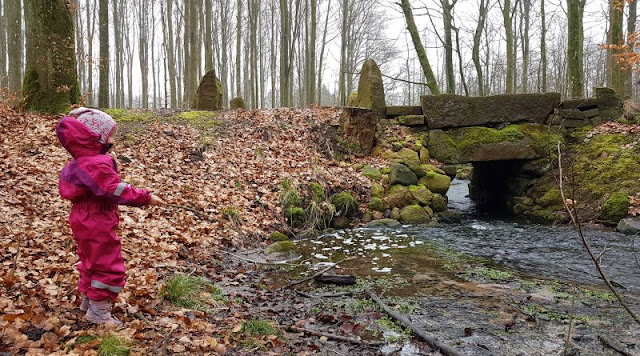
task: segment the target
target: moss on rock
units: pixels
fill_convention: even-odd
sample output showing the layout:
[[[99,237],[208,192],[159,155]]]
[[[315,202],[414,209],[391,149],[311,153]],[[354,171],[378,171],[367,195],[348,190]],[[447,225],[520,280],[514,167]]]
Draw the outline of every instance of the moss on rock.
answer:
[[[369,165],[363,166],[362,173],[364,176],[376,181],[380,181],[382,178],[382,173],[377,169],[376,168]]]
[[[409,190],[413,197],[423,206],[428,206],[431,204],[433,197],[433,193],[423,185],[413,185],[409,186]]]
[[[320,183],[316,182],[312,182],[311,184],[310,182],[309,189],[311,190],[312,194],[312,199],[317,202],[322,202],[326,200],[326,193],[324,188]]]
[[[371,192],[371,196],[374,197],[383,198],[384,196],[385,191],[384,187],[380,184],[379,183],[375,183],[372,185]]]
[[[434,193],[433,196],[431,205],[430,205],[434,212],[442,212],[448,210],[448,202],[447,197],[437,193]]]
[[[400,211],[400,221],[404,223],[413,224],[425,224],[431,222],[431,216],[421,206],[417,205],[412,205],[404,207]]]
[[[283,253],[292,252],[296,251],[296,247],[294,243],[291,241],[281,241],[270,244],[266,250],[266,254]]]
[[[354,214],[358,211],[358,204],[354,197],[348,192],[344,191],[339,193],[332,196],[330,200],[337,210],[340,211],[342,216],[350,216]]]
[[[407,186],[412,185],[417,183],[418,179],[415,173],[410,170],[407,166],[397,163],[391,164],[390,180],[392,185],[399,184]]]
[[[280,232],[275,231],[270,234],[270,240],[275,242],[284,241],[288,241],[289,239],[286,235]]]
[[[549,189],[544,195],[537,200],[538,204],[544,207],[549,207],[553,206],[556,207],[562,205],[562,200],[559,188],[554,186]]]
[[[616,222],[624,218],[628,215],[628,212],[630,204],[628,197],[628,193],[624,192],[618,192],[611,195],[605,202],[602,206],[600,215],[603,220],[616,221]]]
[[[372,197],[368,205],[368,207],[372,210],[383,212],[387,210],[388,206],[381,198],[377,197]]]
[[[387,204],[391,208],[401,208],[405,206],[414,204],[417,202],[407,187],[400,185],[393,185],[390,189],[385,199]]]
[[[420,179],[419,184],[423,185],[432,192],[440,194],[445,195],[449,189],[451,183],[451,179],[449,176],[432,172],[428,172],[424,177]]]

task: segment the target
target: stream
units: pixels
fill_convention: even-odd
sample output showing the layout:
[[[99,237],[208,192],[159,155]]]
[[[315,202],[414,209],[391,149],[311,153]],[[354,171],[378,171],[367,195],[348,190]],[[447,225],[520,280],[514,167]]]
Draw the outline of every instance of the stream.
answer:
[[[619,339],[633,355],[640,354],[640,334],[637,326],[606,290],[576,231],[570,226],[546,226],[494,217],[477,212],[468,196],[468,181],[454,180],[448,193],[449,207],[462,213],[462,223],[439,226],[418,226],[398,225],[380,228],[361,228],[329,232],[315,238],[296,241],[304,263],[313,268],[303,276],[349,257],[357,258],[340,264],[339,273],[357,274],[365,288],[372,287],[406,308],[415,323],[451,345],[455,345],[467,355],[558,355],[565,351],[565,334],[570,319],[573,325],[571,349],[581,355],[611,355],[602,345],[599,337]],[[633,237],[586,226],[584,233],[595,255],[600,255],[602,268],[637,313],[640,305],[640,253],[634,253]],[[416,343],[398,342],[387,345],[380,352],[386,355],[422,355]],[[328,308],[326,304],[314,304],[316,309]]]

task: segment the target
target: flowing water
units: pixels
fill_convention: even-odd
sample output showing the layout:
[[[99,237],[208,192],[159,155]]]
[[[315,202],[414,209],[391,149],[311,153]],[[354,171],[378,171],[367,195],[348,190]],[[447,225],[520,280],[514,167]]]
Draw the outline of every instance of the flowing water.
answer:
[[[463,216],[462,223],[437,227],[403,226],[381,229],[368,228],[339,231],[323,235],[315,239],[301,242],[300,246],[317,262],[356,255],[361,257],[358,267],[362,273],[368,269],[369,274],[404,274],[407,264],[419,268],[437,268],[443,252],[450,254],[455,253],[478,257],[520,272],[545,276],[550,278],[592,284],[603,284],[576,231],[570,226],[548,226],[495,218],[476,213],[472,202],[468,197],[468,181],[454,180],[448,194],[450,208],[460,211]],[[634,238],[617,233],[585,227],[584,234],[595,255],[600,257],[601,266],[610,279],[629,292],[640,293],[640,251],[634,254]],[[640,241],[636,241],[637,249],[640,250]]]
[[[340,264],[343,273],[356,274],[366,286],[371,286],[401,305],[409,306],[412,322],[467,355],[557,355],[567,351],[566,345],[582,350],[572,354],[609,355],[598,340],[603,337],[621,341],[633,355],[640,354],[640,334],[637,327],[607,292],[576,231],[570,226],[547,226],[488,216],[476,211],[468,196],[468,181],[454,180],[449,193],[449,207],[462,213],[462,223],[439,226],[395,226],[384,228],[363,228],[330,232],[315,238],[296,242],[306,264],[317,269],[349,257],[356,258]],[[634,238],[613,232],[585,227],[585,235],[593,251],[599,258],[604,271],[636,311],[640,308],[640,255],[634,252]],[[385,355],[425,355],[415,343],[389,343],[379,351]],[[568,324],[572,324],[571,345],[564,342]],[[321,311],[327,305],[315,304]]]

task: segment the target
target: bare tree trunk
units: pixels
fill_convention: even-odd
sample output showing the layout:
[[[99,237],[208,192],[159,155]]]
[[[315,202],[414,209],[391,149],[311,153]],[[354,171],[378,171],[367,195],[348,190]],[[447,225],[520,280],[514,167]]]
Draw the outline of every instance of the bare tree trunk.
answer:
[[[205,72],[207,72],[214,69],[213,47],[212,28],[212,0],[205,0],[205,34],[204,38],[205,54]]]
[[[289,86],[290,82],[289,73],[289,63],[290,61],[289,46],[291,42],[290,34],[291,30],[291,15],[289,11],[287,0],[280,0],[281,35],[280,46],[280,107],[287,107],[291,106],[289,99]]]
[[[4,0],[5,12],[7,24],[7,46],[11,49],[8,53],[8,86],[10,92],[18,92],[22,89],[24,47],[22,29],[22,2],[19,0]]]
[[[140,106],[145,109],[148,108],[149,92],[149,55],[148,50],[149,30],[149,21],[148,17],[149,9],[149,0],[139,0],[138,15],[139,35],[138,50],[141,74],[141,89]]]
[[[167,28],[167,33],[168,37],[167,44],[167,62],[169,77],[169,87],[171,99],[171,108],[177,108],[176,76],[176,68],[174,46],[173,16],[173,0],[166,0],[167,10],[166,16]]]
[[[545,1],[547,0],[540,0],[541,4],[541,65],[541,69],[542,75],[541,79],[542,81],[541,88],[543,93],[548,92],[547,71],[547,59],[546,38],[547,28],[546,24]]]
[[[26,46],[26,66],[24,82],[25,105],[29,110],[33,110],[56,114],[69,111],[70,105],[78,103],[79,92],[75,59],[75,51],[73,18],[67,0],[50,0],[46,1],[32,0],[25,0]]]
[[[3,16],[0,16],[0,98],[4,98],[6,94],[4,91],[8,88],[7,65],[7,17],[5,11],[6,0],[0,0],[0,11],[3,11]]]
[[[531,0],[522,0],[523,8],[524,10],[522,15],[523,15],[524,24],[522,40],[523,41],[522,46],[522,89],[523,93],[528,93],[529,60],[530,58],[529,51],[529,42],[530,14]]]
[[[463,60],[460,45],[460,41],[459,30],[456,26],[452,28],[455,30],[456,36],[456,51],[458,55],[459,65],[459,71],[461,80],[464,90],[466,96],[470,96],[469,90],[464,73]]]
[[[271,58],[270,62],[271,66],[271,107],[274,108],[276,107],[276,56],[277,38],[275,34],[276,32],[275,9],[275,0],[271,0],[271,39],[272,45],[270,49]]]
[[[319,59],[318,73],[317,88],[318,97],[317,101],[318,105],[322,105],[322,77],[323,65],[324,53],[327,41],[326,40],[328,25],[328,21],[330,12],[331,4],[331,0],[328,0],[327,8],[326,13],[325,23],[321,48]]]
[[[340,59],[339,85],[338,98],[339,105],[344,106],[347,104],[347,98],[349,94],[347,91],[346,76],[347,78],[347,54],[349,27],[349,14],[350,0],[342,0],[341,10],[342,10],[341,44]]]
[[[307,103],[311,104],[315,101],[316,73],[316,48],[317,26],[317,0],[310,0],[311,14],[311,22],[309,46],[309,71],[307,75],[308,84],[307,87]]]
[[[482,66],[480,60],[480,43],[487,16],[489,4],[489,0],[480,0],[478,20],[476,28],[474,33],[472,54],[472,58],[474,65],[476,69],[478,93],[479,96],[484,96],[484,82]],[[489,50],[487,47],[487,51]]]
[[[99,0],[99,25],[100,29],[99,33],[100,41],[100,71],[99,96],[98,105],[103,108],[109,107],[109,49],[109,4],[108,0]]]
[[[632,49],[635,43],[631,43],[630,36],[632,34],[636,31],[637,11],[637,0],[635,0],[629,3],[629,10],[627,24],[627,43]],[[626,96],[633,97],[633,71],[629,70],[630,71],[625,71],[625,92]]]
[[[241,92],[241,74],[242,70],[241,63],[241,55],[242,33],[242,0],[238,0],[237,5],[236,35],[236,92],[238,96],[242,95]]]
[[[621,51],[617,49],[609,48],[607,51],[607,85],[616,91],[620,95],[625,95],[625,77],[620,64],[617,63],[616,57]],[[621,4],[613,0],[609,0],[609,29],[607,35],[607,41],[608,45],[621,45],[624,43],[622,30],[623,20],[622,8],[620,8]]]
[[[257,32],[260,9],[260,0],[248,0],[248,12],[250,31],[249,49],[250,59],[250,83],[249,85],[251,108],[258,108],[258,56],[257,51],[258,47],[257,38]]]
[[[584,94],[583,49],[584,36],[583,27],[583,17],[585,2],[587,0],[567,0],[568,31],[567,62],[567,81],[570,94],[572,98],[582,98]]]
[[[229,20],[229,1],[221,0],[219,4],[220,12],[221,46],[221,53],[222,57],[221,61],[222,65],[221,72],[221,81],[223,88],[223,106],[227,107],[229,100],[229,92],[231,85],[229,85],[229,61],[228,54],[230,51],[229,46],[231,42],[229,32],[230,26],[231,24]]]
[[[413,18],[413,14],[409,0],[401,0],[402,8],[407,25],[409,31],[420,62],[429,88],[431,92],[431,94],[436,95],[440,94],[440,90],[437,82],[430,65],[423,46],[419,36],[419,34]]]
[[[502,11],[505,31],[506,51],[507,64],[506,69],[506,94],[510,94],[514,93],[515,61],[515,55],[513,35],[513,28],[511,12],[511,0],[504,0],[503,8]]]
[[[457,1],[457,0],[450,1],[448,0],[440,0],[443,12],[443,20],[444,36],[446,72],[447,93],[451,94],[455,94],[455,78],[453,60],[452,24],[453,20],[453,9]]]
[[[154,40],[154,36],[151,36],[151,43],[148,43],[151,49],[151,59],[152,71],[151,73],[153,81],[153,108],[156,109],[157,107],[157,84],[156,73],[157,75],[156,66],[156,62]],[[155,1],[151,0],[151,16],[150,33],[155,34],[156,27],[155,26]]]

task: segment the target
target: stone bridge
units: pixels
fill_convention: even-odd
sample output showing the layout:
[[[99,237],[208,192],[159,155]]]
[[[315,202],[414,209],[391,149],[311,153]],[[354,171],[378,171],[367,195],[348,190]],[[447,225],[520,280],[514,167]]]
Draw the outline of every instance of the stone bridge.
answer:
[[[456,95],[422,95],[420,106],[386,106],[380,71],[372,61],[366,61],[362,70],[357,92],[353,95],[349,107],[344,109],[341,125],[348,139],[355,142],[363,154],[377,154],[389,150],[389,142],[384,148],[376,139],[386,127],[400,126],[402,131],[420,139],[420,145],[426,149],[426,155],[448,165],[467,163],[473,164],[473,175],[471,183],[471,194],[476,203],[512,207],[514,198],[523,193],[532,180],[541,176],[551,168],[550,154],[555,150],[556,142],[569,132],[581,127],[619,118],[622,113],[622,101],[610,88],[595,88],[596,97],[561,101],[560,93],[499,95],[482,97],[468,97]]]

